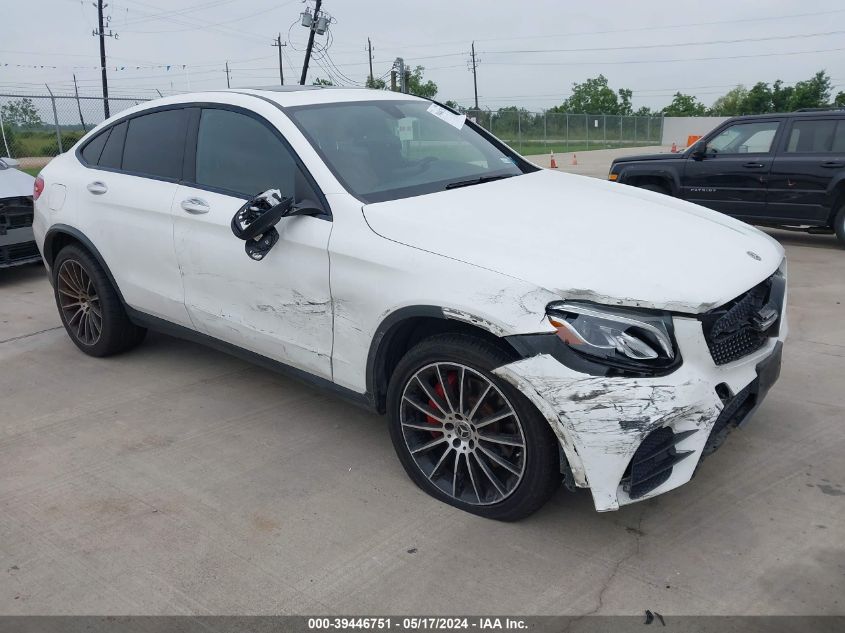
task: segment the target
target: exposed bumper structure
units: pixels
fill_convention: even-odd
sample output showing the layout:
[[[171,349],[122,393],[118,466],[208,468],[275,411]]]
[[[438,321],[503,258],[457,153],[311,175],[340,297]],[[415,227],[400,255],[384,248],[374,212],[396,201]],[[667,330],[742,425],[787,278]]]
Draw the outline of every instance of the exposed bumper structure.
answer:
[[[684,360],[683,364],[668,376],[649,378],[601,377],[584,375],[567,367],[550,355],[542,354],[514,362],[496,369],[496,373],[513,384],[532,401],[548,420],[559,439],[577,486],[590,488],[598,511],[607,511],[669,491],[689,481],[702,457],[716,448],[730,428],[748,419],[778,376],[782,343],[787,333],[786,317],[782,314],[779,332],[757,350],[731,363],[716,366],[704,337],[701,321],[695,318],[674,317],[675,336]]]
[[[41,257],[35,242],[32,229],[33,215],[32,202],[26,198],[7,198],[0,201],[0,268],[5,268],[40,261]]]

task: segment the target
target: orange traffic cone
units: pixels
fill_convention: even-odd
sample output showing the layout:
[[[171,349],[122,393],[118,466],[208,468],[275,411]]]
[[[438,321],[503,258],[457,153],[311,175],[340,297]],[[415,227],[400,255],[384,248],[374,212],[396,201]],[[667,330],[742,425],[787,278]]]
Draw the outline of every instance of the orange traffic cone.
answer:
[[[557,165],[555,157],[553,150],[551,151],[550,152],[550,168],[553,169],[557,169]]]
[[[576,153],[575,155],[574,153],[571,161],[571,165],[578,165],[577,157]]]
[[[678,150],[677,146],[675,142],[673,142],[671,148],[671,153],[678,153]]]

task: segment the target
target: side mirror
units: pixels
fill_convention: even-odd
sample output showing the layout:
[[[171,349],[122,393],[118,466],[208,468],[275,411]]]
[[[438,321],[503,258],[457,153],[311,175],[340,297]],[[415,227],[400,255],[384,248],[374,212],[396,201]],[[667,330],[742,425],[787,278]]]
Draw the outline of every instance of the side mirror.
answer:
[[[260,262],[279,240],[278,232],[274,227],[291,209],[293,205],[293,199],[282,197],[279,190],[272,189],[264,192],[248,200],[234,215],[231,222],[231,229],[235,237],[245,241],[245,251],[250,258]]]
[[[702,140],[698,140],[690,149],[690,156],[695,159],[700,159],[704,157],[706,153],[706,143]]]

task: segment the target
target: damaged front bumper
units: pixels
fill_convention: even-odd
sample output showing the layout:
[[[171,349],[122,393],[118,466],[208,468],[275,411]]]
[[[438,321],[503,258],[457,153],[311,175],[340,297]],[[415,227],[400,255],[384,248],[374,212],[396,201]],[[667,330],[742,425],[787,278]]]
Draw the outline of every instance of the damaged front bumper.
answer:
[[[693,317],[673,317],[675,336],[684,360],[680,367],[668,375],[657,377],[609,377],[586,375],[567,367],[550,354],[542,353],[502,366],[494,372],[514,385],[531,400],[549,422],[559,440],[576,486],[590,488],[597,511],[607,511],[664,493],[689,481],[702,457],[718,447],[728,431],[749,418],[779,375],[781,347],[787,331],[786,320],[783,314],[777,336],[772,336],[760,349],[728,364],[716,365],[706,344],[701,321]]]

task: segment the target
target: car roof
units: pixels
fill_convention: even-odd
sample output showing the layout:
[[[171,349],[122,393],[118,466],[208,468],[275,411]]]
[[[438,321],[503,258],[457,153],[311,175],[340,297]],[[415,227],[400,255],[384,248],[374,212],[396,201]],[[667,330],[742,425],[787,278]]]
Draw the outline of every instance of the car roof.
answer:
[[[731,121],[758,120],[762,120],[776,118],[826,118],[830,117],[835,118],[845,118],[845,108],[821,108],[819,109],[811,109],[799,111],[776,113],[771,113],[748,115],[735,116],[730,118]]]
[[[233,89],[221,91],[242,94],[252,94],[274,102],[283,107],[359,101],[392,100],[424,100],[418,97],[408,94],[376,89],[310,85],[306,86],[296,85],[292,86],[281,86]]]

